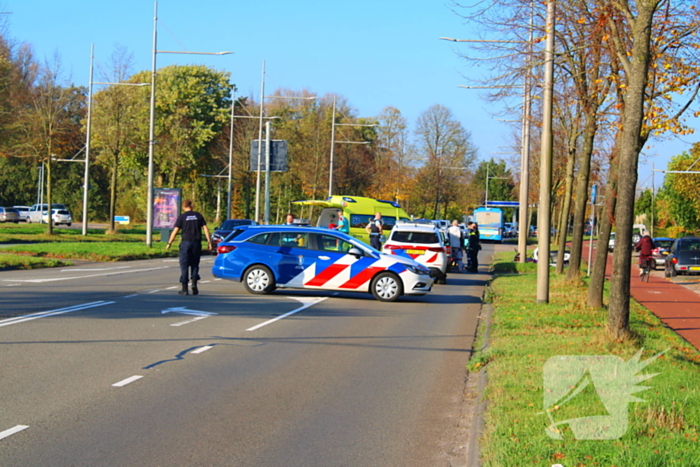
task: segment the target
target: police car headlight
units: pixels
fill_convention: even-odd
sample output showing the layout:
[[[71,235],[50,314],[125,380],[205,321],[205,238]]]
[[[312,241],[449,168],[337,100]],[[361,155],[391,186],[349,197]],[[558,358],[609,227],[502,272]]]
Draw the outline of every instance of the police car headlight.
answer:
[[[415,274],[422,275],[429,275],[429,271],[425,268],[417,266],[410,265],[406,265],[407,270]]]

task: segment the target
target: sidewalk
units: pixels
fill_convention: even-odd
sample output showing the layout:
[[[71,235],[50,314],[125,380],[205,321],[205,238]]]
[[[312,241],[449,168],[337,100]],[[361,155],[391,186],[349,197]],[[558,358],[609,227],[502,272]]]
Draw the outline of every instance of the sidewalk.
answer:
[[[700,294],[696,293],[681,285],[673,283],[670,279],[656,277],[652,274],[648,283],[641,282],[638,276],[638,269],[636,257],[633,258],[631,285],[631,294],[633,298],[656,315],[670,328],[676,332],[697,349],[700,349]],[[612,267],[612,252],[607,255],[606,278],[610,278]],[[584,242],[583,249],[583,256],[585,262],[588,257],[588,242]],[[595,258],[595,247],[593,252]]]

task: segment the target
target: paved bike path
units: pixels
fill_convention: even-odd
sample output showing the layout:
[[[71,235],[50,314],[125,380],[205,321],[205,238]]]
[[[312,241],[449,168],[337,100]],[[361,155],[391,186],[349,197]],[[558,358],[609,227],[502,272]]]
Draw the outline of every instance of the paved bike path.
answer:
[[[674,283],[669,279],[661,278],[651,275],[648,282],[641,282],[638,276],[638,268],[636,258],[633,258],[631,285],[631,294],[633,298],[660,318],[667,326],[675,331],[696,348],[700,350],[700,294],[693,291],[681,285]],[[607,254],[606,278],[610,277],[612,269],[612,253]],[[584,245],[584,260],[588,257],[588,245]]]

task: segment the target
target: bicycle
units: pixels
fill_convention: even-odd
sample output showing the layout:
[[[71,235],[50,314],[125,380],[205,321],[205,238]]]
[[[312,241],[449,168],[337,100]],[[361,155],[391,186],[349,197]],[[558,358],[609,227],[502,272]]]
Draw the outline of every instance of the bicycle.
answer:
[[[642,266],[642,273],[640,276],[640,281],[649,283],[649,279],[651,271],[652,262],[649,258],[645,258],[643,261]]]

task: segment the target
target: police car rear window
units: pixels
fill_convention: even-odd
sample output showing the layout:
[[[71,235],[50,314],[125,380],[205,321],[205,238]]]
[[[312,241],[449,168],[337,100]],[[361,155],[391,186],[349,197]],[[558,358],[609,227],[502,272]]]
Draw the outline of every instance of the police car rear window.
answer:
[[[244,231],[241,229],[235,229],[223,240],[226,241],[231,241],[241,234]]]
[[[439,243],[439,241],[436,232],[422,232],[400,231],[394,231],[391,238],[392,241],[405,243],[424,244],[432,244]]]

